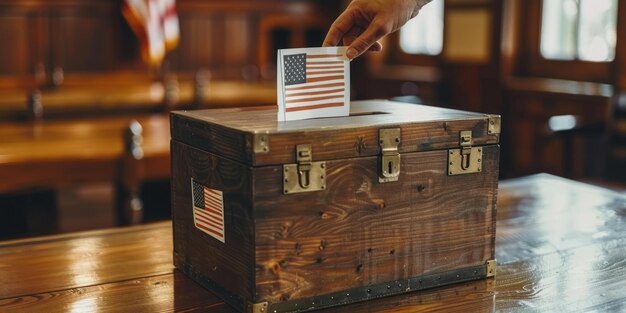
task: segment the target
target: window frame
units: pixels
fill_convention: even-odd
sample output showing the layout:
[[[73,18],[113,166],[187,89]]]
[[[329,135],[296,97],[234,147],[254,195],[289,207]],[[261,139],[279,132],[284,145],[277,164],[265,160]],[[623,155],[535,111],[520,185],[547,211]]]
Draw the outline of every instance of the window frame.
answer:
[[[389,54],[391,58],[390,63],[405,64],[427,66],[437,66],[441,57],[442,52],[436,55],[420,54],[413,54],[405,52],[402,48],[400,42],[400,36],[399,31],[389,35],[389,42],[393,42],[393,53]]]
[[[527,16],[523,20],[527,21],[526,27],[527,33],[523,40],[522,47],[526,46],[527,61],[524,67],[527,71],[526,75],[572,80],[599,82],[600,83],[610,83],[612,80],[612,69],[616,60],[605,62],[601,62],[583,61],[579,59],[571,60],[557,60],[547,59],[542,55],[540,46],[542,23],[543,0],[527,0],[526,11]],[[618,10],[620,5],[618,0]]]
[[[387,42],[392,43],[391,52],[389,55],[389,63],[396,64],[406,64],[424,66],[438,66],[440,63],[441,57],[445,48],[445,22],[448,5],[447,1],[444,0],[443,18],[443,22],[442,24],[444,28],[443,32],[442,44],[443,46],[441,51],[437,55],[407,53],[402,49],[400,41],[400,29],[397,31],[389,35]]]

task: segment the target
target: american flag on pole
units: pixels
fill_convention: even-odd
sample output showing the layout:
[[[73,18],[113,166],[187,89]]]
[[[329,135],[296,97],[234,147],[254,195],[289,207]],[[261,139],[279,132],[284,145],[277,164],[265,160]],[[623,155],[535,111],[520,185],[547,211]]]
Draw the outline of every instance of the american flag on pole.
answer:
[[[209,188],[200,184],[192,179],[192,191],[193,213],[195,227],[209,235],[225,243],[224,214],[223,195],[222,191]]]
[[[279,80],[282,84],[279,88],[279,107],[282,103],[283,119],[279,115],[279,120],[295,120],[308,118],[319,117],[345,116],[349,114],[349,61],[345,56],[345,47],[333,47],[329,48],[279,49],[279,62],[280,76]]]
[[[177,46],[179,39],[179,25],[178,18],[176,13],[175,0],[122,0],[122,13],[139,40],[141,44],[142,57],[147,64],[155,67],[161,64],[167,52],[171,50]]]

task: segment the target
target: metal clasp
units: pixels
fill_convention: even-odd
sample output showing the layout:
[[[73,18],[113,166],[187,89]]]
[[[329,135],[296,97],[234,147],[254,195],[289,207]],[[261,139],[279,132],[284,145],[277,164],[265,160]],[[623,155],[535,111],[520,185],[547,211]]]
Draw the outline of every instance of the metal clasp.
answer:
[[[461,131],[460,135],[461,157],[461,161],[460,165],[463,170],[468,170],[470,166],[472,145],[472,135],[471,131]]]
[[[459,141],[460,149],[450,149],[448,152],[448,175],[455,175],[481,172],[482,162],[482,147],[472,147],[473,141],[471,131],[460,131]]]
[[[325,189],[325,178],[326,174],[325,169],[325,162],[312,162],[312,149],[310,144],[296,145],[296,164],[287,164],[283,166],[283,194],[317,191]]]
[[[398,180],[400,172],[400,154],[398,148],[400,143],[401,133],[400,128],[395,128],[391,129],[379,129],[379,143],[381,150],[381,158],[379,176],[379,183],[393,182]]]
[[[298,145],[297,148],[297,157],[296,155],[298,172],[299,182],[300,187],[304,189],[308,188],[310,185],[310,174],[312,158],[311,153],[311,145]]]

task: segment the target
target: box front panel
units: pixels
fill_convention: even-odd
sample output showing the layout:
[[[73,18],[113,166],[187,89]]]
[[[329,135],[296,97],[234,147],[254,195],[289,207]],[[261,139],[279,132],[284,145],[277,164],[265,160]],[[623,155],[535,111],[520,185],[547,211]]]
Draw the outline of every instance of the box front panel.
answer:
[[[202,283],[209,281],[220,287],[212,289],[222,296],[226,294],[239,296],[230,299],[232,304],[241,307],[245,299],[252,299],[254,272],[254,230],[251,211],[249,169],[241,164],[214,156],[203,151],[172,140],[172,208],[175,260],[176,266]]]
[[[455,176],[447,176],[447,150],[403,154],[401,158],[400,175],[398,182],[378,183],[378,157],[355,158],[326,162],[326,189],[322,191],[283,195],[282,167],[265,167],[253,169],[256,241],[256,302],[268,301],[270,305],[286,301],[307,298],[419,276],[445,272],[481,265],[494,258],[495,230],[495,207],[497,187],[499,146],[483,146],[482,172]]]

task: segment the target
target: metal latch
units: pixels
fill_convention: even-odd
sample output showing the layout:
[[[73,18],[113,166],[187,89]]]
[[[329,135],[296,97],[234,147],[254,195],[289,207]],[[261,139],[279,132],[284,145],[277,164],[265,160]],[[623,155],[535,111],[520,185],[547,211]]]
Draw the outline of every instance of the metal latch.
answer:
[[[482,162],[482,147],[472,147],[472,131],[460,131],[460,149],[450,149],[448,152],[448,175],[455,175],[472,173],[481,172]]]
[[[400,172],[400,155],[398,148],[400,141],[401,132],[400,128],[395,128],[391,129],[379,129],[379,143],[381,150],[381,158],[379,176],[379,183],[393,182],[398,180]]]
[[[283,193],[285,194],[317,191],[325,189],[325,162],[312,162],[312,152],[311,145],[296,145],[296,164],[289,164],[283,165]]]

